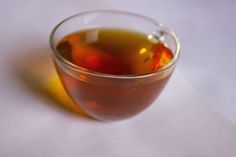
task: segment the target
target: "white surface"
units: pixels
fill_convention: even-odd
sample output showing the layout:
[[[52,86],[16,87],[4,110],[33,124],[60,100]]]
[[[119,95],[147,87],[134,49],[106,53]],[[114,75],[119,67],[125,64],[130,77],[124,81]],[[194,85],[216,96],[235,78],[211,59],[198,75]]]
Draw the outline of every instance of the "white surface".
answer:
[[[235,64],[232,60],[236,57],[235,50],[236,19],[235,8],[235,1],[195,1],[191,0],[171,1],[146,1],[130,0],[128,4],[125,0],[114,1],[116,0],[103,1],[95,0],[79,1],[53,0],[49,1],[29,0],[0,1],[0,35],[0,86],[0,157],[26,157],[39,156],[62,157],[66,156],[105,157],[119,157],[123,156],[152,157],[160,156],[165,157],[236,157],[236,125],[235,88],[236,73],[234,69]],[[118,122],[104,123],[82,118],[59,107],[54,103],[21,80],[17,69],[25,68],[25,64],[34,69],[33,75],[41,75],[34,72],[44,68],[35,64],[39,62],[47,65],[49,58],[48,36],[52,28],[62,19],[77,12],[99,8],[122,9],[144,14],[159,20],[166,24],[176,31],[182,46],[183,55],[177,69],[167,87],[157,101],[149,108],[141,114],[131,119]],[[38,82],[45,81],[39,77]]]

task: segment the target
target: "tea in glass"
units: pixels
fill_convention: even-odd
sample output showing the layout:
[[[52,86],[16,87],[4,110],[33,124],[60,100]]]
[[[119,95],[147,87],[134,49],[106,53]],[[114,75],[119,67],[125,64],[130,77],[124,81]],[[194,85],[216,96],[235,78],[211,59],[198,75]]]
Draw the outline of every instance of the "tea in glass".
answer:
[[[161,92],[171,75],[175,66],[176,52],[174,53],[163,40],[160,39],[164,36],[157,36],[151,33],[150,34],[135,30],[123,27],[110,27],[109,25],[101,27],[87,28],[68,33],[60,36],[54,44],[54,49],[57,53],[54,58],[55,64],[61,81],[70,97],[86,112],[91,116],[100,120],[117,120],[131,117],[141,112],[153,102]],[[125,17],[127,13],[120,13]],[[119,15],[120,12],[111,12]],[[171,35],[166,32],[166,36]],[[95,12],[90,12],[90,14]]]

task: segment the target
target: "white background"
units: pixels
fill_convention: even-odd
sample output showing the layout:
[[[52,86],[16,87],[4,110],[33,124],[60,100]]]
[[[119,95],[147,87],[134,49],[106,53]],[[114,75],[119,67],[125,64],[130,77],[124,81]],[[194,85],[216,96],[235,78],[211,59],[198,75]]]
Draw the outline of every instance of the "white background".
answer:
[[[236,96],[235,92],[236,82],[236,65],[235,61],[236,55],[236,1],[232,0],[167,0],[163,1],[157,0],[85,0],[52,0],[48,1],[36,0],[1,0],[0,5],[0,124],[0,157],[39,157],[43,156],[58,157],[71,156],[100,157],[121,157],[125,156],[148,157],[223,157],[236,157]],[[182,56],[176,71],[165,90],[154,104],[138,116],[124,121],[107,123],[95,121],[82,117],[63,108],[50,98],[50,94],[43,92],[48,85],[49,74],[54,73],[51,62],[48,41],[49,34],[54,26],[63,19],[76,13],[94,9],[112,9],[125,10],[143,14],[163,22],[175,31],[181,42]],[[34,83],[40,85],[34,87]]]

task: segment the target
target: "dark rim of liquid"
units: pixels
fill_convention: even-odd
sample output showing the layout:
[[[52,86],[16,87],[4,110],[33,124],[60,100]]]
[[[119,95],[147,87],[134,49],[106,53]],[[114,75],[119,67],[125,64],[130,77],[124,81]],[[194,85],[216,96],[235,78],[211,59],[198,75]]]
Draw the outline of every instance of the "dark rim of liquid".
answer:
[[[96,10],[92,11],[89,11],[77,14],[76,14],[65,19],[58,24],[53,30],[50,35],[49,42],[50,42],[50,46],[54,53],[55,57],[61,61],[65,66],[67,66],[76,71],[100,77],[110,78],[123,79],[133,79],[149,77],[157,74],[158,73],[162,72],[175,65],[180,55],[180,46],[177,38],[174,32],[172,31],[167,27],[161,23],[154,20],[148,17],[138,14],[129,12],[113,10]],[[149,73],[139,74],[138,74],[118,75],[101,73],[83,68],[74,64],[68,60],[63,57],[58,51],[54,42],[55,40],[54,41],[55,34],[58,28],[64,23],[76,17],[81,16],[92,14],[92,13],[113,14],[117,14],[143,19],[143,20],[165,29],[167,33],[173,37],[176,45],[176,52],[173,54],[174,56],[171,61],[162,67],[156,70]],[[100,27],[103,28],[105,27]]]

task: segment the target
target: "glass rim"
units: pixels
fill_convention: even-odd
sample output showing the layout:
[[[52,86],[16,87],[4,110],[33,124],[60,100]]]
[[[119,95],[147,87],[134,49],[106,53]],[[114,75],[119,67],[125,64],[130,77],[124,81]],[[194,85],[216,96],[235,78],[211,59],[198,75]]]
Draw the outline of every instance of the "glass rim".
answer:
[[[87,74],[99,77],[111,78],[122,79],[133,79],[149,77],[165,71],[166,70],[175,65],[180,55],[180,46],[179,41],[174,32],[167,27],[163,24],[153,19],[143,15],[131,12],[116,10],[92,10],[90,11],[89,11],[78,13],[68,17],[63,20],[53,28],[49,38],[49,43],[54,55],[60,62],[74,70],[78,72]],[[58,28],[66,22],[76,17],[83,16],[92,13],[104,13],[117,14],[124,15],[141,19],[160,27],[166,30],[168,34],[172,36],[174,40],[176,47],[176,48],[173,59],[168,63],[162,67],[154,71],[148,73],[138,74],[119,75],[111,74],[100,73],[95,71],[84,68],[74,64],[65,58],[57,51],[56,46],[54,43],[55,37],[56,31],[57,33]]]

